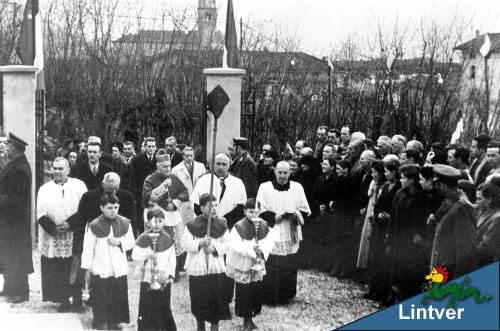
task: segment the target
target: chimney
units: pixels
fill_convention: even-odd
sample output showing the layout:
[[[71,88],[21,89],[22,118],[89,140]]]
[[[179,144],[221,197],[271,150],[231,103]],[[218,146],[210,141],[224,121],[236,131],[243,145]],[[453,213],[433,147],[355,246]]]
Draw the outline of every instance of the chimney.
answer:
[[[480,35],[480,30],[476,30],[476,37],[477,39]]]

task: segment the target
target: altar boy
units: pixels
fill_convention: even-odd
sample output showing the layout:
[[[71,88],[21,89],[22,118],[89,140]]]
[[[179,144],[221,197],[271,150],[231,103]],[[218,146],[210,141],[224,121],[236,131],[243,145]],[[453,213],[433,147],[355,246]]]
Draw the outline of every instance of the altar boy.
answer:
[[[244,319],[243,328],[242,330],[247,331],[257,328],[252,319],[254,317],[260,314],[262,306],[262,281],[265,274],[265,260],[269,255],[275,243],[274,237],[276,233],[269,227],[265,221],[257,217],[258,211],[256,210],[255,199],[247,199],[244,209],[246,217],[235,224],[230,233],[230,247],[227,254],[226,265],[226,274],[235,280],[236,285],[235,304],[235,314]],[[257,234],[254,221],[258,227]]]
[[[170,305],[171,291],[171,284],[175,276],[176,264],[176,257],[174,245],[174,238],[173,234],[169,234],[164,228],[165,220],[164,210],[158,207],[153,207],[147,211],[148,230],[139,236],[132,252],[132,257],[141,271],[139,274],[141,279],[140,292],[138,322],[138,331],[147,330],[151,331],[158,330],[176,331],[176,325],[172,314]],[[152,283],[156,281],[160,288],[153,288]]]
[[[231,318],[228,301],[225,297],[224,284],[226,278],[224,256],[227,250],[229,241],[229,234],[225,220],[217,217],[216,210],[218,204],[215,196],[208,194],[204,194],[199,198],[199,203],[202,214],[188,223],[182,237],[181,243],[183,250],[187,252],[185,269],[189,277],[189,290],[191,301],[191,310],[197,321],[197,331],[205,331],[205,321],[211,322],[211,331],[218,331],[218,321]],[[211,213],[210,236],[207,237],[208,219]]]
[[[126,252],[134,247],[134,236],[128,219],[118,214],[119,206],[119,199],[114,195],[110,194],[103,197],[100,203],[101,215],[90,223],[84,237],[83,250],[81,260],[81,268],[86,270],[85,275],[86,284],[90,283],[90,294],[92,302],[93,318],[93,329],[118,329],[120,323],[129,323],[128,289],[127,281],[128,266]]]

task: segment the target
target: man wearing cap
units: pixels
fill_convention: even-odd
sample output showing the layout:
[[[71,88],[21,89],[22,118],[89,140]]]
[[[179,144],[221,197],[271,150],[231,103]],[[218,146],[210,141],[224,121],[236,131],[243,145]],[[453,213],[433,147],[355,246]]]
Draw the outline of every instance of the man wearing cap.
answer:
[[[81,300],[81,293],[72,290],[70,283],[70,271],[72,260],[73,232],[68,231],[69,227],[67,223],[68,219],[76,216],[81,197],[87,190],[85,183],[78,179],[68,177],[70,169],[68,160],[63,157],[57,157],[52,164],[52,180],[40,187],[37,196],[37,219],[39,226],[38,247],[41,257],[42,300],[60,303],[57,312],[68,312],[71,306],[69,300],[72,292],[76,292],[72,299],[75,305]]]
[[[96,142],[90,142],[87,147],[87,161],[78,163],[72,168],[69,176],[75,178],[82,180],[86,185],[89,190],[91,190],[99,187],[105,174],[112,171],[111,165],[100,161],[102,153],[102,148],[100,144]]]
[[[241,179],[245,187],[247,198],[255,198],[257,191],[258,187],[257,180],[257,169],[256,165],[254,161],[248,152],[248,139],[243,137],[233,138],[233,145],[236,151],[236,157],[230,168],[230,173],[237,177]]]
[[[8,162],[7,145],[7,140],[8,142],[7,136],[6,136],[2,133],[0,133],[0,174],[6,166]]]
[[[20,303],[29,299],[29,293],[28,274],[33,272],[31,237],[31,184],[32,174],[30,166],[24,153],[27,143],[10,132],[8,141],[9,151],[9,162],[0,174],[0,265],[4,278],[4,287],[2,295],[8,297],[8,301],[12,303]]]
[[[439,189],[448,202],[447,206],[441,206],[444,208],[442,218],[437,222],[432,248],[430,268],[440,265],[446,266],[451,280],[466,273],[474,270],[477,265],[475,260],[477,252],[476,248],[478,240],[475,228],[476,218],[474,208],[462,191],[458,189],[458,181],[461,176],[460,171],[450,166],[440,164],[436,164],[433,168]]]

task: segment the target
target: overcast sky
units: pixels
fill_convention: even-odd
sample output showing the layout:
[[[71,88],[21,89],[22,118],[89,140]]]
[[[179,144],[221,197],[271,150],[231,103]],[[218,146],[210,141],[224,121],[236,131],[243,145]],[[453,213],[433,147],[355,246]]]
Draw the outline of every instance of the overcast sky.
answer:
[[[266,35],[272,36],[277,28],[289,37],[295,37],[301,50],[320,57],[331,53],[332,48],[349,37],[364,40],[373,35],[378,23],[386,32],[393,31],[395,24],[401,29],[406,27],[410,34],[418,30],[421,24],[429,24],[433,21],[439,21],[441,26],[447,27],[454,17],[458,17],[458,23],[468,27],[463,39],[467,40],[474,37],[476,29],[482,32],[500,32],[500,0],[463,0],[459,1],[445,0],[434,1],[430,0],[276,0],[233,0],[236,20],[239,24],[240,17],[254,29],[264,29]],[[144,7],[141,16],[148,18],[159,18],[163,9],[176,8],[179,12],[188,7],[190,13],[194,13],[199,0],[119,0],[121,13],[135,15],[139,6]],[[215,0],[219,9],[218,22],[219,29],[224,32],[227,0]],[[154,20],[145,20],[144,28],[154,29]],[[41,0],[42,7],[49,2]]]
[[[292,0],[233,0],[236,17],[257,17],[264,20],[278,23],[282,26],[287,26],[290,32],[295,30],[300,39],[302,48],[306,51],[316,54],[327,53],[336,41],[345,40],[349,36],[363,36],[369,34],[371,29],[379,22],[386,30],[391,30],[397,19],[399,27],[408,24],[410,29],[418,29],[422,21],[427,22],[435,20],[445,23],[451,22],[455,14],[461,19],[472,23],[469,29],[467,38],[474,36],[476,28],[483,32],[500,32],[500,1],[474,1],[470,0],[462,1],[400,0],[396,1],[386,0],[345,0],[341,1],[333,0],[310,0],[306,1]]]

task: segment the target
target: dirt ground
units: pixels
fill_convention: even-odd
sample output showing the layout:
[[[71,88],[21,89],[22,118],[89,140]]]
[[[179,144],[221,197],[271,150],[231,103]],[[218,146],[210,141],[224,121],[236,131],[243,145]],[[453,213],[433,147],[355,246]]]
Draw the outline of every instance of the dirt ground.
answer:
[[[359,285],[347,280],[339,280],[313,270],[299,270],[298,279],[298,292],[296,297],[289,305],[277,307],[264,306],[261,314],[254,319],[260,330],[330,330],[336,328],[372,313],[380,309],[376,303],[363,298],[363,288]],[[52,313],[56,314],[57,304],[42,302],[41,297],[40,261],[38,252],[34,251],[35,272],[29,276],[30,286],[30,301],[17,305],[10,305],[4,302],[0,302],[3,308],[0,314],[31,313]],[[179,282],[172,285],[171,303],[174,317],[178,330],[196,330],[196,322],[190,311],[190,302],[187,276],[183,275]],[[124,327],[124,330],[136,330],[139,296],[139,282],[130,277],[133,269],[130,264],[129,273],[129,303],[131,319],[131,323]],[[220,330],[239,330],[242,324],[242,320],[234,315],[234,301],[230,308],[234,318],[229,321],[221,321]],[[92,321],[92,312],[90,308],[86,308],[84,313],[78,315],[84,329],[91,329]],[[0,289],[3,285],[3,280],[0,275]]]

